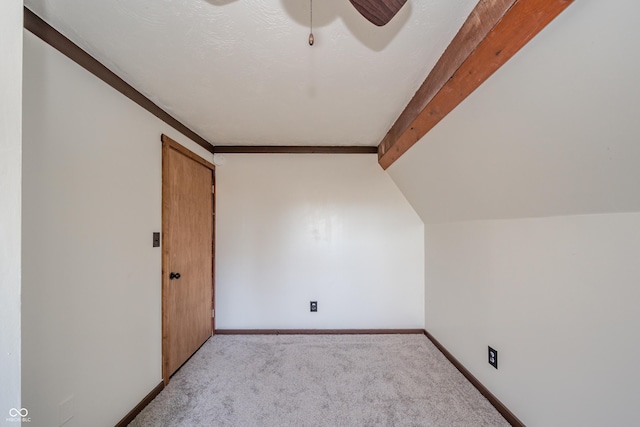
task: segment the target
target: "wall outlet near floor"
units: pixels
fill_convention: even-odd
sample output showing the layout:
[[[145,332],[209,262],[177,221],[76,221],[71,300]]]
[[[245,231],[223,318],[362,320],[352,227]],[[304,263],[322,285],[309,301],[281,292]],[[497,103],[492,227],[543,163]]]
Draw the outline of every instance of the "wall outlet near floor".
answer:
[[[498,369],[498,351],[489,346],[488,349],[488,363],[494,367],[496,369]]]
[[[317,301],[310,301],[310,312],[317,312]]]

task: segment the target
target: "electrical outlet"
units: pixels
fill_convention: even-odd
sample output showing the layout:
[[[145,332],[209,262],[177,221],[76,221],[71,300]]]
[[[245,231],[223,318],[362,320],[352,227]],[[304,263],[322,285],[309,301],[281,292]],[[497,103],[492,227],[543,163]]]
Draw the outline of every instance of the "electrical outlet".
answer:
[[[317,312],[317,301],[310,301],[310,312]]]
[[[494,367],[496,369],[498,369],[498,351],[489,346],[488,349],[488,363]]]

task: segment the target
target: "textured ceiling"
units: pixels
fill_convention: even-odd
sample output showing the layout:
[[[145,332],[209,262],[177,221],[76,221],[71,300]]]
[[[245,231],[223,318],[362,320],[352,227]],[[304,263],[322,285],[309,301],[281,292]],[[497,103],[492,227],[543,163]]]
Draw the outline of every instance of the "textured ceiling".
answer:
[[[315,46],[308,46],[309,20],[309,0],[24,0],[26,6],[180,121],[215,145],[377,145],[406,105],[476,4],[478,0],[410,0],[388,25],[377,27],[365,20],[347,0],[316,0],[313,5]]]

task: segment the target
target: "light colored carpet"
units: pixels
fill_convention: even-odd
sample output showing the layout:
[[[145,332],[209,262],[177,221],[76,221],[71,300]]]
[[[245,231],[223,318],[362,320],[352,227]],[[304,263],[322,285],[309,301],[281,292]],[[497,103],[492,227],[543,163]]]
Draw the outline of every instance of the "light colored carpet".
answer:
[[[219,335],[212,338],[175,374],[170,383],[139,415],[129,426],[262,426],[266,427],[303,426],[505,426],[509,425],[491,405],[446,359],[424,335],[317,335],[241,336]]]

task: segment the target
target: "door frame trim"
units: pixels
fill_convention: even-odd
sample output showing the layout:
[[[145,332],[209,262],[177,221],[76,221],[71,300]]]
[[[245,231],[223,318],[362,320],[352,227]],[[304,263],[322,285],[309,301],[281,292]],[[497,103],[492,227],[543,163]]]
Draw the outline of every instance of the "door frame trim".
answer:
[[[168,347],[167,314],[166,310],[167,304],[167,288],[169,284],[169,274],[167,266],[169,265],[170,246],[168,236],[170,227],[169,220],[170,197],[169,192],[169,150],[174,150],[194,161],[211,170],[212,178],[212,186],[215,182],[215,165],[199,156],[166,135],[161,134],[162,150],[162,232],[161,236],[162,240],[162,332],[162,376],[165,387],[169,383],[168,362]],[[212,261],[211,265],[212,283],[212,310],[215,310],[215,198],[215,190],[212,194],[212,234],[211,238],[212,246]],[[212,322],[212,334],[215,330]]]

